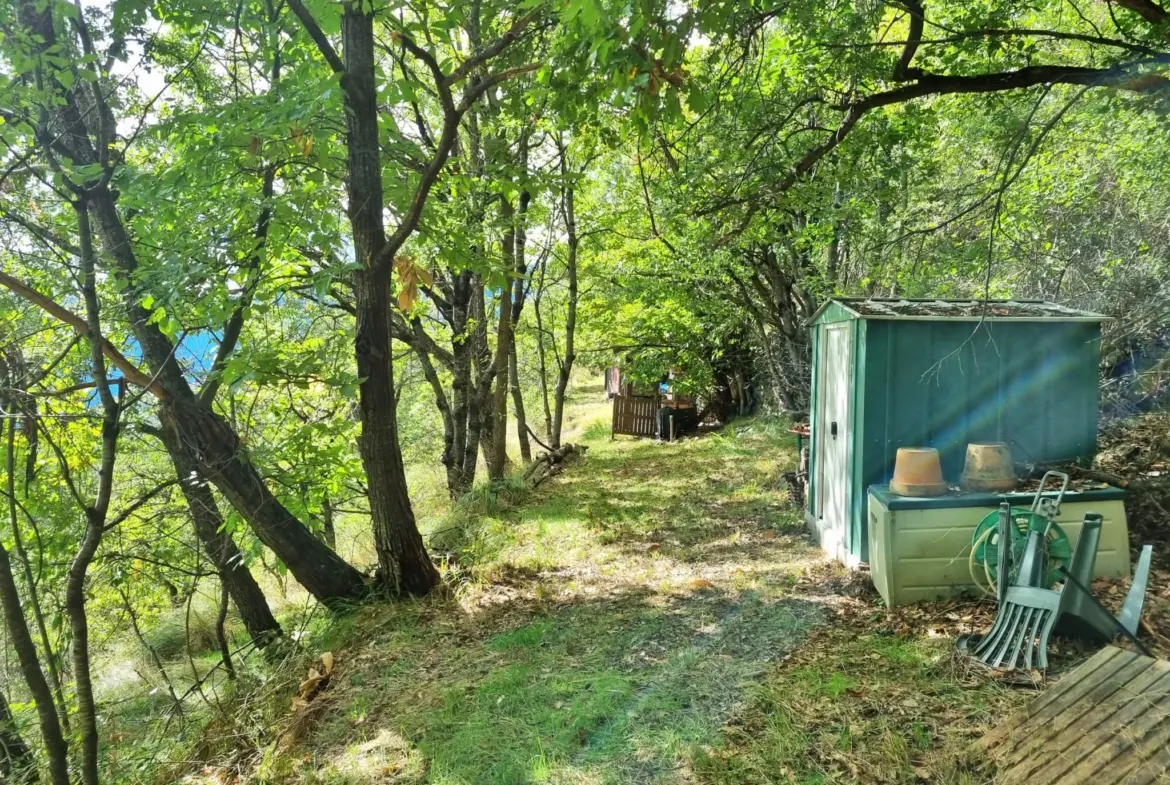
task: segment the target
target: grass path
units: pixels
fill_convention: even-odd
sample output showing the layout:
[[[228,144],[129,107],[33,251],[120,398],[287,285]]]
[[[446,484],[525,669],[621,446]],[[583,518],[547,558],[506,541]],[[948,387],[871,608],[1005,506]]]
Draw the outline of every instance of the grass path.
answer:
[[[920,759],[935,752],[943,738],[931,723],[910,720],[894,734],[882,718],[864,715],[866,703],[885,701],[883,688],[932,696],[970,710],[963,720],[970,726],[986,720],[981,707],[936,670],[943,650],[930,641],[901,642],[841,617],[847,599],[830,588],[844,579],[807,540],[799,515],[778,488],[779,472],[795,463],[792,444],[780,425],[759,420],[673,444],[609,438],[604,405],[579,407],[577,439],[590,445],[589,455],[534,493],[484,504],[434,536],[454,551],[453,592],[414,604],[369,608],[332,625],[320,645],[334,652],[338,665],[330,689],[316,701],[313,725],[266,758],[257,777],[266,782],[331,783],[631,783],[841,781],[860,780],[853,758],[880,753],[894,779],[913,778]],[[799,719],[825,699],[847,708],[845,716]],[[826,651],[831,660],[791,667],[807,651]],[[897,684],[884,674],[905,670]],[[858,717],[847,709],[856,694]]]

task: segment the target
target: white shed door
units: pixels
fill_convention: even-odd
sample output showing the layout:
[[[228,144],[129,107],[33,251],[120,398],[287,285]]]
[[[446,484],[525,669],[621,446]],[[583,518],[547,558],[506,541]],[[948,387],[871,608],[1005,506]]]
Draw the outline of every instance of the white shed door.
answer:
[[[841,562],[848,562],[847,536],[849,520],[847,501],[849,477],[848,450],[849,405],[852,379],[851,344],[851,322],[825,325],[823,336],[824,340],[820,357],[818,443],[817,448],[819,474],[817,495],[819,512],[818,533],[822,548]]]

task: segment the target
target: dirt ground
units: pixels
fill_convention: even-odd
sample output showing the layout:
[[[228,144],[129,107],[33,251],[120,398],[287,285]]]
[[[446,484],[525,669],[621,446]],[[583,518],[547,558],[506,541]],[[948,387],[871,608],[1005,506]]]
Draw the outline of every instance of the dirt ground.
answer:
[[[223,756],[191,781],[358,784],[373,783],[655,783],[990,782],[996,774],[967,750],[987,729],[1001,722],[1045,686],[1036,674],[992,674],[953,653],[956,636],[990,628],[995,606],[989,601],[957,600],[886,610],[864,574],[829,563],[807,536],[801,511],[789,502],[780,477],[797,462],[792,439],[783,423],[754,418],[674,444],[610,437],[604,404],[592,403],[575,410],[573,440],[590,446],[588,454],[533,492],[514,487],[474,500],[430,532],[432,549],[445,555],[447,590],[415,603],[369,607],[306,632],[302,650],[311,654],[266,685],[270,708],[278,728],[266,747]],[[1165,623],[1170,610],[1170,581],[1158,570],[1147,601],[1148,645],[1166,655]],[[328,651],[331,671],[300,706],[290,708],[311,660]],[[1054,677],[1092,653],[1089,648],[1057,640],[1052,647]],[[1098,585],[1108,604],[1120,604],[1126,585]]]

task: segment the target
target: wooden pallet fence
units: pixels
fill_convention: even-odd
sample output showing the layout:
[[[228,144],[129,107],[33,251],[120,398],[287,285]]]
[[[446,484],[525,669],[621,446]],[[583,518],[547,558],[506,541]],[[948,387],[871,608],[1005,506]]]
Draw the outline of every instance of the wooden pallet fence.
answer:
[[[611,437],[619,434],[650,438],[657,436],[657,413],[660,407],[660,396],[619,395],[613,397],[613,411]]]

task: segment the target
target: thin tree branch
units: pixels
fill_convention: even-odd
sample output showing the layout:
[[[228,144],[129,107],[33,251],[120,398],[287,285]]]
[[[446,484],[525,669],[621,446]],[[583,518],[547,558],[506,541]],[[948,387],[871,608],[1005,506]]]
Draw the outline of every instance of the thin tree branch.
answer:
[[[88,338],[90,334],[89,326],[84,319],[58,304],[32,287],[5,273],[0,272],[0,286],[4,287],[45,311],[55,318],[71,327],[77,334]],[[168,398],[167,394],[155,380],[140,370],[103,336],[100,340],[103,352],[128,380],[140,387],[151,392],[162,401]]]
[[[346,72],[344,63],[312,15],[300,0],[287,0],[289,7],[297,17],[334,73],[342,74]]]

